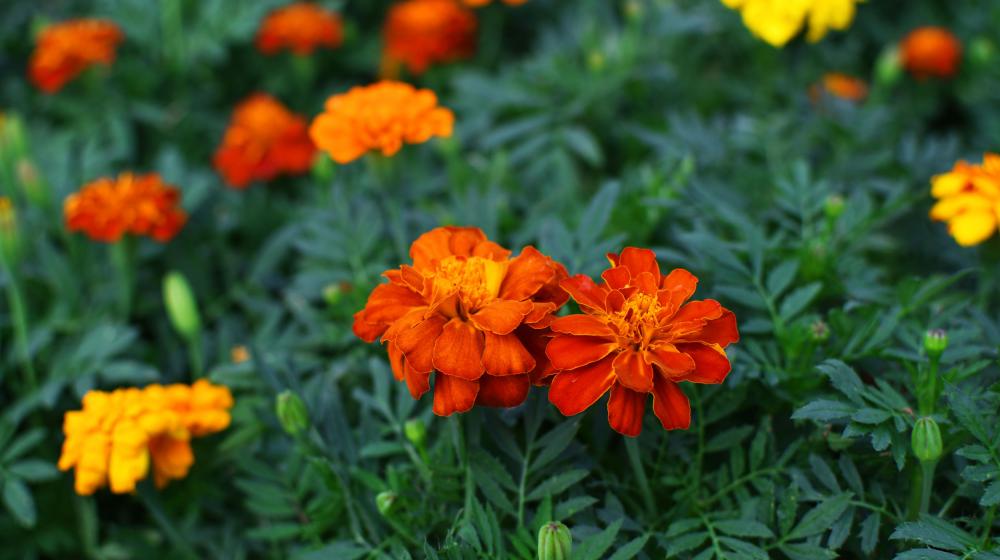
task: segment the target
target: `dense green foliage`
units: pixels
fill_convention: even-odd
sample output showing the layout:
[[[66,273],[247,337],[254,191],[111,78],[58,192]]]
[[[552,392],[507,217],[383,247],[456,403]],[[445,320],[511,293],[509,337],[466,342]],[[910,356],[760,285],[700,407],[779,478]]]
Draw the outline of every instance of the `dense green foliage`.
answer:
[[[878,558],[921,559],[1000,559],[1000,367],[1000,253],[997,241],[964,250],[928,217],[930,176],[1000,145],[1000,5],[990,0],[866,2],[850,30],[777,50],[751,37],[736,14],[715,0],[532,0],[517,9],[499,3],[480,11],[480,46],[473,60],[433,68],[412,82],[434,89],[457,116],[455,137],[405,148],[396,157],[341,166],[323,160],[311,174],[236,191],[226,188],[210,162],[235,104],[252,91],[268,91],[302,114],[315,115],[328,95],[377,79],[385,0],[329,2],[348,22],[345,46],[301,62],[286,54],[264,58],[252,45],[257,23],[278,0],[4,0],[0,20],[0,108],[6,116],[0,141],[0,194],[15,201],[21,257],[1,271],[0,323],[0,558],[535,558],[539,528],[559,520],[573,531],[573,558]],[[742,340],[728,349],[734,369],[723,386],[683,385],[695,410],[690,431],[664,432],[650,413],[636,447],[609,429],[602,405],[566,419],[535,389],[524,406],[439,418],[392,378],[383,347],[361,343],[351,332],[351,319],[384,271],[407,261],[408,244],[420,234],[442,224],[475,225],[508,248],[534,244],[575,273],[599,275],[607,253],[628,245],[654,248],[664,268],[685,267],[700,278],[699,297],[716,297],[738,316]],[[159,491],[146,484],[136,495],[74,495],[71,473],[57,472],[63,414],[89,389],[189,380],[201,373],[231,388],[237,400],[229,430],[196,443],[197,461],[188,477]],[[85,182],[125,170],[156,171],[182,190],[191,222],[168,244],[136,240],[133,309],[123,313],[113,248],[65,231],[61,201]],[[44,19],[103,16],[121,24],[127,37],[111,70],[90,72],[54,96],[41,94],[24,78],[36,28]],[[961,74],[951,81],[888,80],[874,71],[880,55],[914,26],[948,25],[967,46]],[[200,307],[200,332],[190,341],[175,333],[163,303],[163,279],[170,270],[188,278]],[[832,70],[869,79],[871,96],[859,105],[827,96],[811,102],[808,87]],[[941,459],[920,464],[910,444],[914,423],[925,415],[941,426]],[[303,399],[309,420],[287,416],[288,435],[274,410],[277,396],[287,390]],[[946,330],[948,346],[941,356],[925,349],[928,329]],[[242,344],[252,359],[234,364],[229,353]]]

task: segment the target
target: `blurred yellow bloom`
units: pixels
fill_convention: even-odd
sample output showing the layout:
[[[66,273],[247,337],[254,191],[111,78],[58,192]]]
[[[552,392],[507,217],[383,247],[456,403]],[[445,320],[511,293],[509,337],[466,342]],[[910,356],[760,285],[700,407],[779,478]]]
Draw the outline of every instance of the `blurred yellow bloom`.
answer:
[[[931,195],[939,201],[931,208],[930,217],[934,220],[947,222],[950,233],[959,245],[970,246],[983,242],[995,233],[1000,223],[1000,155],[987,152],[981,165],[971,164],[964,161],[958,161],[950,172],[935,176],[932,180]]]
[[[842,30],[847,29],[853,20],[858,0],[721,0],[727,7],[740,11],[745,25],[757,36],[775,47],[782,47],[798,34],[804,27],[808,27],[806,37],[809,42],[819,42],[831,29]]]

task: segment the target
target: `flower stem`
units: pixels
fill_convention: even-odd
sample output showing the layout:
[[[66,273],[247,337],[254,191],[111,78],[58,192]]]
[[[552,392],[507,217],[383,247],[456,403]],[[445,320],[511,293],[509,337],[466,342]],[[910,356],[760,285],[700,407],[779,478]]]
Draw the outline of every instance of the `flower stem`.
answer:
[[[27,314],[23,296],[17,279],[12,269],[0,251],[0,266],[7,279],[6,288],[8,303],[10,308],[15,334],[15,342],[21,361],[25,379],[24,380],[26,388],[33,393],[37,386],[36,376],[32,360],[28,334]]]
[[[651,516],[655,515],[655,506],[652,498],[652,494],[644,468],[642,464],[640,452],[638,447],[637,438],[625,437],[625,443],[626,449],[629,460],[639,485],[639,489],[642,496],[644,506],[647,510],[647,514]]]
[[[463,515],[466,520],[470,519],[474,495],[474,488],[471,471],[468,459],[468,454],[462,431],[461,420],[458,416],[453,416],[450,423],[452,429],[453,443],[457,457],[462,467],[465,478],[465,487],[464,510]]]
[[[928,514],[936,466],[936,461],[921,462],[922,470],[921,498],[920,505],[920,514]]]
[[[130,315],[134,281],[133,259],[134,255],[134,238],[126,237],[116,243],[112,244],[110,248],[112,261],[118,277],[118,309],[123,319],[127,320]]]

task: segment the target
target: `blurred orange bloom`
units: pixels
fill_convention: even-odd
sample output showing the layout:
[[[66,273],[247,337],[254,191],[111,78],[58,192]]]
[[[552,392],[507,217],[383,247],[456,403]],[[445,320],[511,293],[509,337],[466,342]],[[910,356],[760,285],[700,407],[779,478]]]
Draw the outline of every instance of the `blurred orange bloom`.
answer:
[[[824,93],[845,100],[858,102],[864,100],[868,94],[868,87],[864,80],[842,73],[831,72],[824,75],[821,81],[810,89],[810,95],[816,103]]]
[[[568,277],[564,268],[529,245],[513,259],[510,251],[492,242],[477,228],[441,227],[424,234],[413,243],[409,252],[414,265],[384,272],[389,281],[374,288],[364,309],[355,314],[354,333],[368,343],[380,338],[386,345],[395,378],[405,382],[416,400],[430,389],[430,375],[436,370],[433,413],[444,416],[470,410],[475,405],[510,407],[523,403],[529,389],[531,375],[540,365],[524,342],[551,322],[553,313],[569,299],[557,289],[559,280]]]
[[[925,79],[930,77],[947,78],[957,73],[961,61],[962,51],[962,45],[958,38],[947,29],[940,27],[927,26],[918,28],[910,32],[900,43],[901,60],[904,67],[915,77],[919,79]]]
[[[75,491],[81,495],[89,495],[108,484],[113,493],[128,493],[134,491],[138,482],[147,476],[152,462],[155,485],[162,488],[171,480],[184,478],[194,461],[189,439],[223,431],[230,423],[229,409],[234,405],[228,388],[200,380],[191,385],[151,385],[143,389],[125,388],[110,392],[90,391],[83,397],[83,410],[67,412],[64,419],[65,439],[58,465],[63,472],[75,468]]]
[[[259,93],[251,96],[237,106],[221,144],[215,153],[214,164],[230,186],[243,189],[255,180],[268,181],[281,174],[300,174],[310,169],[315,155],[315,147],[309,137],[306,119],[290,111],[276,99],[267,94]]]
[[[471,7],[480,7],[485,6],[491,4],[493,0],[463,0],[464,4]],[[503,0],[503,3],[513,6],[517,6],[525,4],[528,0]]]
[[[102,178],[83,186],[80,191],[69,196],[64,203],[64,215],[69,231],[82,231],[96,241],[117,242],[126,234],[148,236],[160,242],[166,242],[176,235],[186,221],[187,215],[179,206],[181,196],[179,190],[165,183],[157,173],[138,175],[127,172],[119,175],[117,179]]]
[[[930,217],[934,220],[947,222],[949,231],[959,245],[964,246],[976,245],[990,238],[997,230],[1000,225],[1000,154],[986,153],[980,166],[962,161],[957,162],[952,171],[933,177],[931,195],[939,201],[931,208]]]
[[[117,45],[123,40],[124,36],[120,29],[112,22],[94,19],[78,19],[50,25],[43,29],[39,36],[29,64],[29,77],[38,88],[47,93],[54,93],[89,67],[96,64],[110,65],[114,61]]]
[[[316,48],[323,47],[332,49],[341,45],[343,41],[343,25],[339,15],[311,2],[297,2],[273,11],[266,17],[259,28],[256,40],[257,47],[262,53],[273,54],[285,48],[300,56],[312,54]]]
[[[716,384],[723,382],[731,368],[724,348],[739,339],[735,315],[712,299],[685,303],[695,292],[697,280],[690,272],[679,268],[662,277],[654,252],[629,246],[619,255],[609,254],[611,267],[602,274],[603,284],[597,285],[588,277],[581,275],[560,282],[585,313],[556,318],[549,327],[557,334],[548,344],[546,351],[557,372],[549,390],[549,400],[565,415],[575,415],[587,409],[609,391],[608,420],[613,429],[627,436],[636,437],[641,431],[648,394],[653,393],[653,412],[666,430],[689,428],[691,418],[689,401],[676,383],[683,381]]]
[[[454,61],[471,56],[475,49],[477,21],[475,15],[464,7],[456,0],[406,0],[391,7],[384,29],[385,47],[384,55],[385,75],[391,77],[397,75],[394,67],[404,63],[413,74],[421,74],[432,64]]]
[[[398,152],[404,143],[415,144],[422,143],[435,136],[451,137],[454,115],[449,109],[438,107],[436,94],[426,89],[418,90],[408,84],[391,81],[383,81],[369,86],[352,88],[348,93],[331,96],[325,103],[325,111],[313,120],[309,133],[317,147],[327,152],[334,161],[345,165],[371,151],[378,151],[387,157]]]

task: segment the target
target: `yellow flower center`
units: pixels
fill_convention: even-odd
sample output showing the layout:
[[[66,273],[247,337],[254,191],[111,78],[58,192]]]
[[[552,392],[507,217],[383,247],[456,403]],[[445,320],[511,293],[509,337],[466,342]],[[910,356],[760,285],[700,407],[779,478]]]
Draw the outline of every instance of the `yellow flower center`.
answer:
[[[624,342],[642,348],[648,344],[658,329],[659,325],[658,315],[661,309],[657,296],[637,292],[628,298],[620,310],[607,316],[607,321],[610,326],[615,329]]]
[[[495,261],[480,257],[466,257],[450,256],[439,262],[434,278],[434,291],[436,301],[456,294],[460,308],[455,310],[458,315],[475,311],[497,299],[508,264],[506,261]]]

